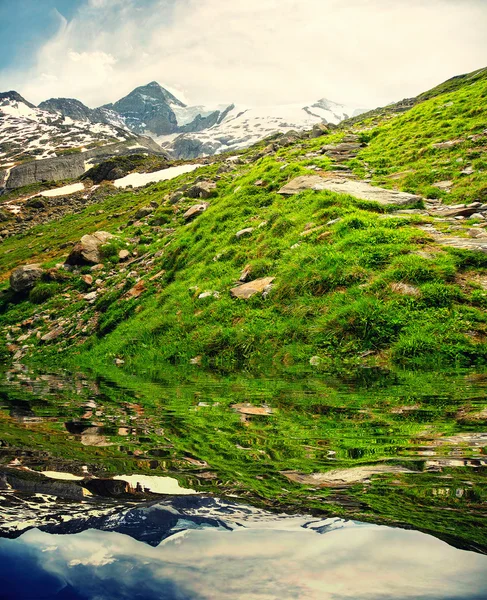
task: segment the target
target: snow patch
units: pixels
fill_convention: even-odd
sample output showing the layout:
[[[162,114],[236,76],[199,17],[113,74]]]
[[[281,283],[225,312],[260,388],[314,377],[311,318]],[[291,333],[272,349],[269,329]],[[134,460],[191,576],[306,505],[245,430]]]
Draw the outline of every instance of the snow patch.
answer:
[[[152,183],[172,179],[182,174],[190,172],[202,166],[199,164],[189,164],[172,167],[151,173],[133,173],[126,176],[113,182],[116,187],[123,188],[128,186],[139,187]]]

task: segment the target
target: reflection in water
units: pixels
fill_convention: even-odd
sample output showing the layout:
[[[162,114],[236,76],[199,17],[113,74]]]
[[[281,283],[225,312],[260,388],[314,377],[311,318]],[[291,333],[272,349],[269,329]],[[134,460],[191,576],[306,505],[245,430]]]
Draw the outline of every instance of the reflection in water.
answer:
[[[12,488],[19,494],[8,493],[0,503],[7,519],[0,523],[0,534],[23,531],[19,506],[32,526],[42,526],[70,514],[85,514],[87,503],[101,502],[107,511],[114,511],[113,501],[153,501],[158,493],[182,493],[180,489],[228,497],[237,497],[248,503],[291,512],[316,512],[383,524],[411,527],[432,534],[460,548],[487,553],[486,503],[487,425],[486,376],[469,373],[392,373],[374,369],[358,371],[354,380],[335,380],[331,376],[302,373],[291,379],[234,375],[221,376],[197,370],[189,371],[168,367],[167,380],[156,383],[112,369],[111,379],[69,373],[45,374],[19,365],[5,374],[5,381],[0,382],[0,490]],[[80,501],[73,511],[58,503],[56,517],[24,496],[29,492]],[[71,484],[35,481],[31,470],[74,474]],[[147,476],[173,479],[152,480],[149,486]]]
[[[113,600],[118,599],[163,600],[322,600],[437,599],[479,600],[487,598],[487,557],[453,548],[445,543],[422,533],[341,520],[277,516],[252,508],[212,499],[186,496],[147,507],[125,511],[90,523],[105,530],[88,529],[72,535],[59,524],[52,529],[65,535],[29,530],[16,540],[0,540],[0,579],[2,583],[1,597],[6,600],[45,599]]]

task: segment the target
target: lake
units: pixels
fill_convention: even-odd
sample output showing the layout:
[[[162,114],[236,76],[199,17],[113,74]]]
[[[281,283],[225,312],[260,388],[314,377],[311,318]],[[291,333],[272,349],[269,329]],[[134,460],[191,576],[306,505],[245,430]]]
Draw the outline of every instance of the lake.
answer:
[[[143,374],[129,375],[114,367],[103,374],[61,371],[41,372],[19,364],[2,374],[0,389],[0,501],[2,506],[0,528],[2,598],[166,598],[319,599],[405,598],[478,599],[487,597],[486,463],[487,431],[487,376],[473,372],[423,373],[362,369],[343,379],[310,372],[258,377],[243,373],[232,375],[168,367],[165,381],[149,381]]]

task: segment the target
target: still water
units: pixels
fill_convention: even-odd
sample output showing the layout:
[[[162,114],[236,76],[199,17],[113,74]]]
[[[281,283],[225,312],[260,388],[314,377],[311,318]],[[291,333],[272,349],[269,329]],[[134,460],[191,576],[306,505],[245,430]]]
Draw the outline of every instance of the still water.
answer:
[[[487,435],[487,376],[474,373],[393,373],[367,369],[343,380],[306,373],[283,379],[169,370],[166,381],[153,382],[114,369],[100,377],[83,373],[39,373],[20,364],[2,375],[0,394],[0,598],[175,599],[403,599],[487,599],[486,461]]]

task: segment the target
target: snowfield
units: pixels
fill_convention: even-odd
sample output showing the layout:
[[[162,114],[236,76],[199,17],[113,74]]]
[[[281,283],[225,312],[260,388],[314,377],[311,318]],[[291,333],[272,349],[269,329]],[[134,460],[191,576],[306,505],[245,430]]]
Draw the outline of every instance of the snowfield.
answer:
[[[116,187],[123,188],[130,186],[135,187],[141,187],[149,183],[153,183],[165,180],[170,180],[184,173],[190,172],[202,166],[198,164],[191,164],[172,167],[150,173],[133,173],[126,176],[113,182]]]

